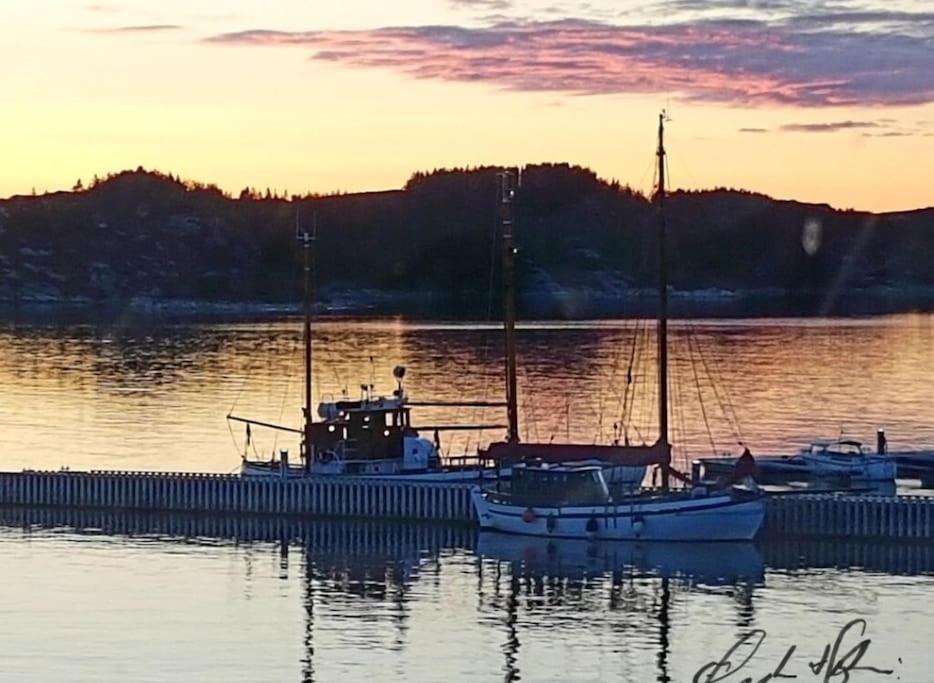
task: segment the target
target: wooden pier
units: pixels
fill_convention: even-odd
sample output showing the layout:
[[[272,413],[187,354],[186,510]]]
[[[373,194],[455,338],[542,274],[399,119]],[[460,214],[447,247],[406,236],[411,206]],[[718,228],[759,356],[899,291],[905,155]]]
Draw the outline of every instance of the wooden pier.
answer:
[[[469,549],[475,546],[475,533],[473,527],[462,524],[439,524],[392,520],[350,520],[307,518],[291,515],[247,515],[241,514],[146,511],[17,505],[0,507],[0,526],[26,530],[71,528],[86,533],[139,537],[229,540],[238,543],[300,544],[317,555],[326,554],[331,558],[337,555],[379,557],[409,556],[418,558],[425,554],[437,554],[443,549]]]
[[[779,536],[884,539],[934,539],[934,497],[825,494],[794,494],[772,496],[767,499],[766,515],[763,534]]]
[[[328,518],[384,520],[415,520],[456,524],[471,524],[476,520],[470,499],[471,482],[443,483],[368,477],[323,476],[298,479],[262,478],[243,478],[238,475],[110,471],[28,471],[0,473],[0,506],[37,506],[64,508],[253,515],[288,515]],[[806,493],[771,496],[767,499],[764,535],[808,538],[919,539],[934,540],[934,497],[825,494]]]
[[[425,520],[455,523],[471,523],[474,518],[470,497],[471,483],[427,483],[366,477],[322,476],[297,479],[261,478],[243,478],[238,475],[142,472],[91,471],[87,472],[53,471],[24,471],[16,473],[0,472],[0,505],[34,505],[66,507],[193,512],[295,515],[329,517]]]

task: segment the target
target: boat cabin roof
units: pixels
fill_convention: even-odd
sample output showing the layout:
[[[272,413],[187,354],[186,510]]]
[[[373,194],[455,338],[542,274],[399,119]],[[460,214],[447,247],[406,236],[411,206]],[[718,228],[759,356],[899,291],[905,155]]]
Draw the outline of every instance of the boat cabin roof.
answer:
[[[561,474],[576,473],[584,474],[592,472],[602,472],[602,467],[595,465],[587,465],[583,466],[563,464],[552,464],[537,462],[525,463],[518,464],[513,467],[513,471],[520,470]]]
[[[553,444],[496,442],[489,445],[484,454],[487,458],[502,463],[536,462],[559,463],[571,463],[575,461],[596,461],[628,466],[641,466],[670,463],[670,449],[658,444],[637,446],[566,444]]]
[[[325,420],[335,420],[346,419],[352,414],[368,413],[367,414],[401,412],[409,412],[409,407],[405,405],[405,400],[397,397],[387,398],[381,397],[373,399],[347,400],[328,402],[321,402],[318,407],[318,415]]]
[[[818,453],[825,452],[849,455],[860,455],[864,454],[862,442],[852,440],[841,440],[834,441],[812,442],[810,449],[811,453]]]
[[[551,465],[546,463],[518,464],[512,468],[510,489],[513,499],[521,504],[541,505],[605,504],[610,498],[607,485],[600,466]]]

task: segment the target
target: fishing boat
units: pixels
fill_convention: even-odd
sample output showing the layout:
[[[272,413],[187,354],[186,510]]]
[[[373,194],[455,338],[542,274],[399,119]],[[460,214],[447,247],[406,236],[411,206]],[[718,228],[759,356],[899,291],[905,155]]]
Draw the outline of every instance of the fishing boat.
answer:
[[[396,366],[393,373],[396,384],[391,396],[376,395],[373,384],[362,384],[359,399],[321,402],[317,408],[318,421],[312,417],[312,288],[311,281],[313,236],[308,232],[296,232],[303,248],[304,287],[303,304],[304,387],[303,424],[301,429],[229,414],[227,420],[246,424],[246,437],[240,472],[243,477],[281,477],[288,478],[326,475],[372,476],[412,479],[419,481],[474,481],[483,474],[480,459],[465,456],[449,462],[442,461],[439,433],[447,431],[501,429],[505,425],[477,424],[414,426],[411,413],[412,406],[457,407],[504,407],[506,403],[478,401],[410,401],[404,386],[405,366]],[[300,435],[300,461],[290,463],[288,451],[283,450],[267,459],[249,458],[253,430],[256,426]],[[421,433],[434,433],[434,439],[424,438]]]
[[[473,499],[481,527],[508,533],[576,539],[679,541],[749,541],[755,537],[763,520],[761,493],[734,486],[718,493],[709,493],[703,488],[679,491],[663,490],[616,497],[611,495],[601,467],[536,464],[518,464],[512,468],[510,482],[502,489],[473,490]]]
[[[509,464],[511,479],[473,488],[472,499],[481,528],[509,533],[577,539],[669,541],[743,541],[755,538],[765,516],[762,494],[756,486],[730,486],[720,490],[699,486],[680,491],[670,489],[672,475],[688,484],[690,480],[671,467],[671,447],[668,436],[667,274],[664,207],[665,187],[664,111],[658,119],[658,189],[654,197],[658,215],[659,309],[657,323],[657,352],[659,438],[654,444],[641,446],[620,445],[592,446],[519,443],[515,343],[514,247],[510,204],[514,194],[510,175],[505,173],[501,195],[501,213],[503,248],[504,318],[506,357],[507,440],[491,446],[485,455],[495,462]],[[657,466],[661,472],[661,489],[635,492],[611,490],[605,474],[606,466],[568,463],[567,447],[579,454],[578,460],[594,458],[613,468]]]
[[[862,480],[882,481],[895,479],[897,470],[897,460],[883,453],[873,454],[869,448],[854,440],[839,439],[834,441],[815,442],[800,452],[799,456],[809,466],[813,476],[824,477],[843,477]]]

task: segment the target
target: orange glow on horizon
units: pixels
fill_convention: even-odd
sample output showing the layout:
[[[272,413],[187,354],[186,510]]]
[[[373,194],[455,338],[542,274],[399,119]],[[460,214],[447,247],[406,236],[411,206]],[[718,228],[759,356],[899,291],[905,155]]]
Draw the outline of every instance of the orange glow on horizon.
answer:
[[[205,38],[251,26],[365,26],[364,1],[352,2],[358,13],[302,9],[299,3],[285,4],[268,17],[240,2],[228,18],[197,17],[179,0],[156,12],[133,0],[106,19],[107,25],[125,26],[124,32],[89,30],[105,20],[79,7],[42,14],[41,4],[2,8],[0,18],[21,29],[0,39],[0,58],[19,67],[8,72],[0,138],[8,162],[0,170],[0,196],[69,189],[77,181],[140,166],[219,186],[234,195],[246,186],[292,193],[399,189],[413,172],[443,167],[560,162],[589,166],[600,175],[648,192],[652,179],[655,116],[664,105],[672,110],[669,147],[673,187],[688,189],[735,187],[783,198],[875,211],[906,210],[934,205],[929,179],[934,173],[934,104],[815,107],[773,103],[750,107],[685,100],[677,92],[587,95],[510,89],[492,83],[417,77],[386,66],[309,59],[305,48],[211,44]],[[407,22],[452,22],[457,18],[418,0],[408,0],[398,11]],[[666,69],[665,78],[713,91],[728,84],[721,76]],[[782,83],[752,75],[729,86],[780,91]],[[827,125],[843,122],[839,129],[790,132],[788,124]],[[390,10],[384,8],[370,21],[392,26]],[[663,74],[647,70],[641,77],[651,81]],[[873,129],[884,118],[886,129]]]

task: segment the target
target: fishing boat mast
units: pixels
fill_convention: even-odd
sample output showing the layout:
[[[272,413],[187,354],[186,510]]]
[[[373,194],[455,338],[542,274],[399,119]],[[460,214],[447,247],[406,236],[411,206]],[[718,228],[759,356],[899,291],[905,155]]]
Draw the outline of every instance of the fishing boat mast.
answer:
[[[502,232],[502,252],[504,331],[506,370],[506,389],[508,429],[506,443],[519,443],[517,384],[517,366],[515,342],[515,320],[516,314],[514,262],[516,251],[513,239],[512,209],[511,205],[515,190],[513,173],[509,169],[500,173],[501,187],[500,216]]]
[[[664,124],[666,119],[666,113],[663,109],[659,116],[657,157],[658,161],[658,185],[654,200],[657,208],[658,282],[657,354],[658,368],[658,408],[659,430],[658,447],[664,450],[664,460],[661,466],[661,485],[666,491],[669,487],[671,446],[669,442],[668,427],[668,359],[667,328],[667,262],[666,239],[666,222],[664,210],[664,202],[666,189],[665,178]]]
[[[303,415],[304,419],[302,432],[301,455],[302,461],[307,471],[310,467],[313,459],[312,446],[312,415],[311,400],[312,390],[311,367],[312,358],[311,347],[311,312],[313,293],[312,275],[313,255],[312,247],[315,236],[306,229],[296,236],[302,244],[303,254],[303,318],[304,368],[304,398]]]

